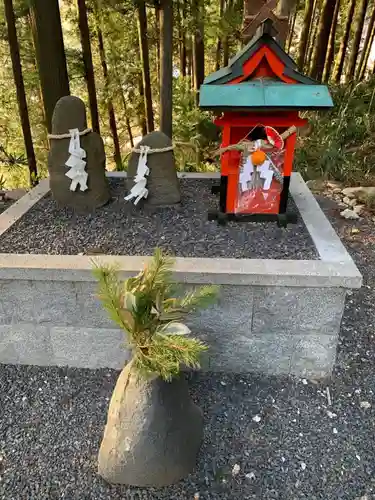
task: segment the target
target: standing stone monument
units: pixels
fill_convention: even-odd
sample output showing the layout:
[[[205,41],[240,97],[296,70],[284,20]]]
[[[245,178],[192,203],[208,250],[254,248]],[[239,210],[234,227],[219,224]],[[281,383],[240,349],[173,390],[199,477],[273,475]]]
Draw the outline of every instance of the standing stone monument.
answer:
[[[129,193],[125,199],[136,204],[144,197],[145,203],[156,206],[164,206],[178,204],[181,200],[181,198],[176,168],[172,142],[170,138],[162,132],[158,131],[154,131],[144,137],[137,147],[132,153],[129,161],[127,185]]]
[[[67,96],[60,99],[56,104],[52,120],[52,132],[49,136],[50,142],[50,150],[48,164],[50,180],[50,186],[53,197],[59,205],[72,208],[78,211],[91,211],[107,203],[110,198],[109,186],[105,173],[105,165],[106,159],[103,141],[100,135],[87,128],[86,109],[82,100],[73,96]]]

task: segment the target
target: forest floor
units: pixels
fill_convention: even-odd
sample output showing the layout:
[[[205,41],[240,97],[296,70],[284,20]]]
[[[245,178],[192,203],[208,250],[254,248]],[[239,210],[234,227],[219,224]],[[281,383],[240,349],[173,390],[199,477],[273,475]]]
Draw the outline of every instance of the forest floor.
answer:
[[[196,472],[179,484],[159,490],[112,487],[101,480],[96,473],[97,452],[104,426],[109,400],[118,372],[110,370],[91,371],[61,368],[46,368],[0,365],[0,500],[35,500],[67,499],[72,500],[136,499],[141,500],[277,500],[375,500],[375,443],[374,439],[375,405],[375,331],[375,254],[374,250],[375,226],[370,217],[352,223],[341,219],[335,202],[321,198],[320,203],[343,240],[364,276],[363,288],[348,295],[341,331],[337,361],[333,378],[324,382],[256,375],[197,374],[191,382],[191,392],[196,402],[202,407],[205,417],[205,437]]]

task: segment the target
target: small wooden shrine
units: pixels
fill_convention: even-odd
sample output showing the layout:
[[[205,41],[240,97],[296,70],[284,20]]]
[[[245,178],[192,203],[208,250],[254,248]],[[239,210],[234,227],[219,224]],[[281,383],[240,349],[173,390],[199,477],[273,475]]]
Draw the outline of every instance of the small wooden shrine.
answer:
[[[297,128],[307,124],[307,120],[299,118],[299,111],[306,110],[328,109],[334,106],[327,87],[299,72],[295,63],[275,39],[277,33],[271,20],[268,19],[260,25],[254,38],[223,68],[207,77],[200,89],[200,108],[215,112],[218,116],[214,123],[222,128],[221,161],[221,177],[220,186],[212,190],[220,195],[219,210],[209,214],[209,219],[217,219],[223,223],[227,220],[274,220],[283,226],[296,220],[296,214],[287,213],[289,190],[297,132]]]

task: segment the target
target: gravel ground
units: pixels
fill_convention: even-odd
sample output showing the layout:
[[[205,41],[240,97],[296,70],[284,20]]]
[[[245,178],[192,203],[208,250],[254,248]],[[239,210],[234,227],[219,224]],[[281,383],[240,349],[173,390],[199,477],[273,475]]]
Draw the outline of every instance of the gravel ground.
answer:
[[[178,208],[142,209],[124,201],[124,181],[111,181],[113,200],[110,204],[91,215],[77,215],[70,209],[60,210],[49,194],[35,206],[19,221],[2,236],[0,244],[0,253],[75,254],[103,253],[118,255],[150,255],[156,246],[163,248],[177,256],[188,257],[224,257],[247,258],[304,259],[318,259],[316,249],[301,219],[297,225],[289,225],[287,229],[278,228],[276,223],[267,224],[249,223],[230,223],[225,228],[207,220],[207,213],[210,208],[217,208],[218,198],[209,192],[213,181],[181,180],[181,189],[183,197],[182,205]]]
[[[12,205],[13,202],[11,201],[0,201],[0,215],[3,212]]]
[[[108,370],[92,371],[55,368],[0,366],[0,500],[50,499],[89,500],[119,499],[158,500],[192,500],[197,492],[200,500],[370,500],[375,499],[375,448],[374,444],[375,400],[375,344],[374,340],[375,300],[374,280],[375,276],[375,224],[364,221],[350,223],[336,218],[337,210],[329,201],[324,201],[324,206],[365,277],[364,287],[348,296],[342,328],[334,379],[321,382],[249,375],[245,376],[206,374],[198,374],[191,382],[191,393],[205,413],[205,439],[196,472],[178,485],[159,490],[142,490],[108,486],[96,474],[96,459],[109,399],[118,373]],[[232,471],[236,463],[241,469],[234,477]],[[330,406],[326,396],[327,385],[332,401]],[[360,233],[351,231],[354,226]]]

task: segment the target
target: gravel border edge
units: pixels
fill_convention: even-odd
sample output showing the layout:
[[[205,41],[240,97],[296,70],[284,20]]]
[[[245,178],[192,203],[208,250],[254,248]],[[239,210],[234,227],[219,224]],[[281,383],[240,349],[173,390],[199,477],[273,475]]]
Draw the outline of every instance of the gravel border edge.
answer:
[[[320,261],[261,259],[233,259],[177,258],[175,269],[176,278],[179,282],[190,283],[207,283],[270,286],[288,286],[361,288],[363,277],[299,173],[293,173],[291,181],[291,193],[321,258]],[[0,279],[50,280],[55,281],[92,281],[92,256],[68,256],[0,254]],[[44,179],[33,189],[8,209],[0,215],[0,236],[18,220],[49,191],[49,179]],[[119,264],[124,276],[134,274],[144,265],[146,258],[138,256],[101,256],[100,260]],[[179,173],[180,178],[192,178],[219,179],[220,173]],[[126,172],[110,172],[107,177],[126,178]]]

